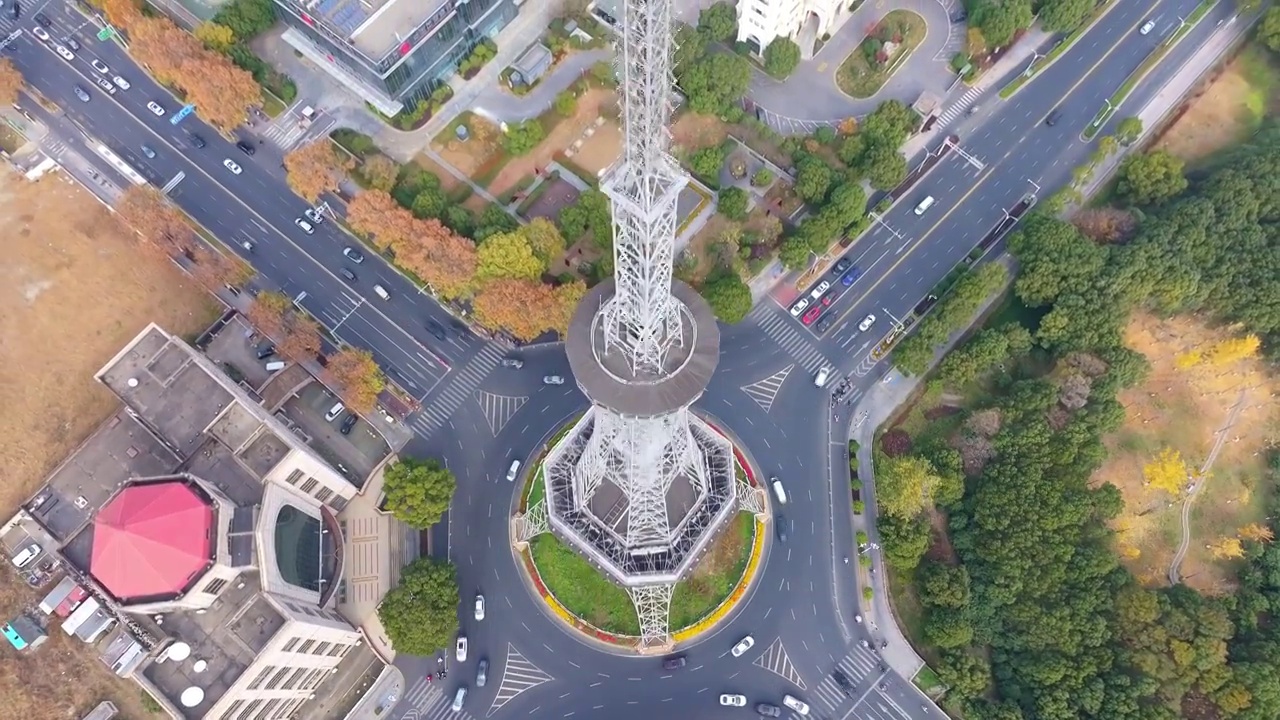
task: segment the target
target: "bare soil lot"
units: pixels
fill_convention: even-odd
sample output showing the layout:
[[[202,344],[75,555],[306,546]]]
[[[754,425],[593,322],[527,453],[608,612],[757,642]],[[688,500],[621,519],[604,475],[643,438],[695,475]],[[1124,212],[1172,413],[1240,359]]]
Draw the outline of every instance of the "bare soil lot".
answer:
[[[170,263],[139,251],[113,218],[91,195],[55,176],[30,184],[5,166],[0,169],[0,247],[5,247],[5,262],[0,265],[0,393],[9,405],[0,418],[0,465],[6,469],[0,491],[0,510],[5,517],[30,495],[48,473],[117,406],[114,397],[91,376],[151,320],[180,335],[191,337],[217,316],[213,300]],[[142,705],[140,688],[109,673],[89,648],[54,629],[48,642],[31,654],[20,656],[5,643],[0,651],[0,720],[16,720],[77,718],[103,699],[113,700],[126,718],[153,717]],[[39,599],[8,567],[0,572],[0,616],[7,618]]]
[[[1109,458],[1095,475],[1095,481],[1115,483],[1125,497],[1126,511],[1116,522],[1119,557],[1147,585],[1165,585],[1169,563],[1180,541],[1179,516],[1182,498],[1144,487],[1143,466],[1165,447],[1175,448],[1195,471],[1205,460],[1220,429],[1227,435],[1223,447],[1192,505],[1190,545],[1181,573],[1188,585],[1209,593],[1230,592],[1234,583],[1234,562],[1214,558],[1205,546],[1224,537],[1234,537],[1242,526],[1261,519],[1268,489],[1261,484],[1265,445],[1280,438],[1280,415],[1270,396],[1280,388],[1280,383],[1266,374],[1264,362],[1251,358],[1218,367],[1207,366],[1179,369],[1174,358],[1194,348],[1205,350],[1229,335],[1182,316],[1165,319],[1135,312],[1125,332],[1126,344],[1145,355],[1153,370],[1145,384],[1123,391],[1119,398],[1126,410],[1126,423],[1107,439]],[[1230,411],[1244,393],[1243,410],[1235,423],[1227,427]]]

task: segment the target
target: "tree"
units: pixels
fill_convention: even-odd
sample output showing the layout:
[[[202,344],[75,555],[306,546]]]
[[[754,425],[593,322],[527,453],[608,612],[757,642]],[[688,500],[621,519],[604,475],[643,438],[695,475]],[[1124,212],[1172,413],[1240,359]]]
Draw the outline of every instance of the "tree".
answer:
[[[985,0],[976,4],[970,16],[971,24],[980,29],[986,45],[994,47],[1001,47],[1010,43],[1018,30],[1028,28],[1034,19],[1030,0],[1006,0],[1002,2],[995,0]]]
[[[794,189],[803,200],[810,203],[819,203],[823,201],[832,183],[834,174],[830,166],[820,158],[812,155],[806,155],[797,162],[797,171]]]
[[[189,271],[199,285],[211,293],[215,293],[227,286],[240,287],[256,274],[252,267],[235,256],[218,252],[203,244],[196,244],[193,248],[192,264]]]
[[[974,630],[963,610],[941,607],[931,609],[927,614],[925,625],[923,630],[926,640],[931,644],[943,649],[957,648],[968,645],[973,641]]]
[[[612,250],[613,240],[613,231],[610,201],[604,193],[594,188],[582,193],[573,204],[562,209],[557,219],[557,224],[567,242],[574,242],[590,231],[594,242],[602,250]]]
[[[346,172],[354,165],[348,156],[338,154],[329,138],[321,138],[287,153],[284,157],[287,181],[291,188],[303,198],[313,204],[318,202],[321,195],[327,192],[336,192]]]
[[[779,259],[786,268],[790,270],[802,269],[808,265],[813,252],[807,239],[796,234],[784,240],[779,250]]]
[[[479,243],[491,235],[498,233],[514,231],[519,227],[518,221],[499,204],[489,204],[484,210],[476,222],[473,238]]]
[[[879,190],[891,190],[901,184],[907,178],[907,167],[905,157],[894,147],[877,142],[869,145],[866,149],[862,161],[863,172],[872,187]]]
[[[789,38],[785,36],[779,36],[769,43],[763,53],[764,68],[767,73],[779,80],[784,80],[794,72],[801,59],[801,52],[799,46]]]
[[[557,296],[555,288],[533,280],[505,278],[496,278],[482,285],[474,298],[473,306],[476,318],[487,327],[503,328],[522,341],[532,341],[547,330],[557,330],[565,300]]]
[[[422,557],[402,569],[399,584],[386,595],[378,607],[379,619],[397,653],[427,656],[450,645],[459,629],[458,610],[460,600],[455,567],[446,561],[439,561],[429,557]]]
[[[1138,221],[1133,212],[1120,208],[1103,207],[1080,210],[1072,216],[1071,223],[1084,235],[1096,243],[1105,244],[1123,243],[1131,240],[1138,228]]]
[[[424,262],[414,268],[414,272],[443,299],[450,300],[467,294],[475,286],[475,277],[478,266],[478,251],[475,244],[445,227],[436,220],[429,220],[418,223],[423,230],[423,235],[432,237]]]
[[[545,139],[545,130],[537,118],[532,118],[508,126],[507,132],[503,140],[503,146],[506,152],[513,156],[522,156],[531,152]]]
[[[1144,466],[1143,473],[1145,484],[1156,490],[1162,490],[1172,495],[1179,495],[1189,479],[1187,465],[1178,451],[1167,446],[1154,458]]]
[[[708,43],[706,36],[690,26],[679,23],[674,37],[675,49],[672,62],[673,72],[679,77],[693,64],[705,57]],[[608,75],[610,79],[616,78],[612,64],[605,63],[608,67]]]
[[[702,284],[701,293],[708,303],[718,319],[727,324],[735,324],[743,320],[752,307],[752,298],[750,290],[737,273],[730,271],[722,271],[716,273]]]
[[[731,41],[737,33],[737,12],[732,3],[723,0],[710,5],[699,13],[697,28],[710,41],[723,43]]]
[[[1274,538],[1274,534],[1270,527],[1260,523],[1249,523],[1238,530],[1240,537],[1253,542],[1263,544],[1271,542]]]
[[[236,38],[243,42],[255,37],[269,28],[276,19],[273,2],[269,0],[232,0],[222,6],[214,17],[214,22],[232,29]]]
[[[185,215],[168,201],[167,197],[157,188],[151,185],[139,186],[128,187],[116,205],[117,217],[125,226],[138,235],[145,244],[169,257],[192,254],[195,244],[195,234]]]
[[[774,179],[773,173],[767,168],[761,167],[753,174],[750,182],[753,187],[764,187],[770,185]]]
[[[439,185],[424,188],[415,196],[410,206],[410,210],[416,218],[421,219],[440,218],[450,205],[449,200]]]
[[[379,190],[367,190],[356,195],[347,206],[347,223],[358,233],[366,237],[380,249],[384,250],[406,243],[415,233],[417,228],[416,221],[412,214],[401,206],[386,192]]]
[[[1186,189],[1187,181],[1183,173],[1184,161],[1164,149],[1128,156],[1121,165],[1117,192],[1134,205],[1150,205],[1159,203],[1180,193]]]
[[[1244,359],[1255,357],[1261,346],[1261,339],[1256,335],[1250,334],[1244,336],[1226,339],[1216,344],[1209,352],[1206,359],[1211,365],[1218,366],[1230,365]]]
[[[1054,0],[1054,2],[1045,2],[1040,7],[1039,21],[1046,30],[1056,33],[1067,33],[1077,28],[1085,19],[1095,6],[1094,0]]]
[[[554,224],[545,218],[537,217],[524,226],[520,231],[528,242],[533,253],[542,264],[542,271],[546,271],[552,263],[564,256],[566,249],[566,242],[559,230]]]
[[[1116,135],[1119,141],[1123,144],[1128,145],[1134,142],[1141,136],[1143,129],[1143,125],[1141,119],[1137,117],[1132,116],[1124,118],[1117,126]]]
[[[257,330],[271,339],[280,355],[295,361],[313,360],[321,348],[321,338],[316,323],[300,311],[286,294],[272,291],[262,291],[253,301],[246,313],[246,317]]]
[[[978,655],[957,650],[942,651],[940,661],[935,668],[940,678],[948,688],[948,693],[957,695],[964,698],[976,698],[985,693],[992,681],[990,664]]]
[[[1246,555],[1240,538],[1226,537],[1221,537],[1210,543],[1209,548],[1213,557],[1220,559],[1235,559],[1242,558]]]
[[[931,528],[928,520],[922,515],[909,519],[882,514],[876,520],[883,552],[886,562],[897,570],[907,572],[915,569],[931,544]]]
[[[569,117],[575,112],[578,100],[577,96],[570,90],[566,90],[558,93],[553,102],[553,107],[556,113],[564,117]]]
[[[1257,32],[1258,39],[1269,49],[1276,52],[1280,52],[1280,6],[1272,5],[1265,14]]]
[[[926,506],[932,505],[934,491],[942,480],[929,460],[916,456],[902,456],[902,457],[878,459],[876,466],[877,504],[882,513],[906,520],[916,517]]]
[[[931,561],[923,564],[917,569],[917,580],[921,601],[928,607],[962,608],[968,605],[970,598],[969,575],[963,566],[953,567],[940,563]]]
[[[283,335],[287,316],[293,309],[292,300],[283,293],[272,291],[262,291],[253,299],[246,312],[246,319],[260,332],[271,337],[278,337]]]
[[[20,92],[25,86],[25,81],[21,73],[12,60],[7,58],[0,58],[0,102],[7,106],[16,103]]]
[[[361,415],[367,415],[376,407],[378,395],[385,389],[386,383],[384,375],[369,351],[348,346],[329,357],[325,370],[328,377],[336,387],[338,393],[348,408]]]
[[[389,192],[395,186],[400,167],[390,158],[380,153],[376,153],[367,157],[362,161],[359,172],[371,189]]]
[[[141,10],[142,0],[94,0],[94,4],[99,6],[110,23],[118,27],[128,29],[136,22],[143,17]]]
[[[388,465],[384,471],[383,491],[386,497],[385,506],[395,517],[410,526],[419,529],[427,529],[437,524],[448,509],[456,489],[456,477],[438,461],[433,459],[422,460],[404,458]]]
[[[227,52],[235,42],[235,35],[231,28],[219,24],[215,22],[202,22],[195,29],[193,34],[201,41],[206,48],[221,53]]]
[[[731,220],[740,221],[745,220],[748,212],[748,194],[739,187],[732,186],[721,190],[718,194],[717,208],[720,213]]]
[[[479,244],[477,251],[477,267],[475,276],[477,281],[483,283],[489,280],[500,278],[520,280],[538,280],[546,265],[537,257],[524,233],[517,231],[492,235]]]
[[[725,148],[720,145],[710,145],[697,150],[691,155],[689,160],[690,168],[694,174],[707,179],[718,182],[718,178],[726,158]]]
[[[720,115],[737,106],[739,99],[744,97],[751,78],[751,69],[747,60],[734,54],[724,53],[712,53],[688,65],[678,77],[680,87],[687,99],[689,108],[699,114]]]

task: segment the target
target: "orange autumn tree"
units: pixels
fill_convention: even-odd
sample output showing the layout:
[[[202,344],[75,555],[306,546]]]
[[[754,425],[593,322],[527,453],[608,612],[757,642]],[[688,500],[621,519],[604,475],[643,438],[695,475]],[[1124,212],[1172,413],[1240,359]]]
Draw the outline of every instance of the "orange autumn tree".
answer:
[[[241,286],[256,274],[252,267],[235,256],[216,252],[203,244],[195,245],[192,261],[191,273],[196,282],[211,293],[215,293],[226,285]]]
[[[290,152],[283,157],[289,186],[302,197],[312,203],[316,203],[324,192],[336,192],[344,174],[354,165],[349,157],[337,153],[331,141],[326,137],[312,142]]]
[[[116,205],[117,219],[141,238],[144,244],[170,257],[192,253],[195,245],[193,229],[181,211],[171,204],[160,190],[151,185],[141,186],[131,186],[125,191]]]
[[[365,236],[379,249],[384,250],[404,244],[415,234],[417,221],[410,212],[402,207],[386,192],[377,190],[367,190],[358,194],[347,206],[347,221],[356,232]]]
[[[435,219],[419,220],[417,237],[424,250],[423,263],[412,270],[439,295],[445,299],[453,299],[464,295],[472,290],[478,262],[476,246],[470,240],[455,233]]]
[[[261,89],[250,73],[234,65],[229,58],[205,47],[199,40],[179,28],[166,18],[142,18],[129,24],[132,55],[146,66],[157,80],[184,93],[186,102],[196,105],[202,118],[223,132],[229,132],[246,120],[250,106],[261,104]]]
[[[580,280],[576,280],[555,287],[553,293],[555,303],[552,315],[551,328],[560,333],[561,337],[566,337],[570,322],[574,313],[587,291],[585,283]]]
[[[482,286],[472,302],[476,320],[489,327],[503,328],[520,340],[531,341],[544,332],[554,329],[557,321],[557,301],[554,287],[536,281],[501,278],[490,281]]]
[[[90,4],[101,9],[105,17],[113,25],[125,29],[129,29],[139,20],[143,17],[141,10],[142,0],[90,0]]]
[[[280,292],[264,291],[255,298],[244,315],[254,327],[273,341],[279,354],[295,361],[313,360],[321,347],[321,338],[318,325],[309,317],[299,310],[288,296]]]
[[[25,80],[16,65],[8,58],[0,58],[0,103],[10,105],[17,102],[20,92],[25,86]]]
[[[369,351],[350,347],[345,347],[327,359],[326,374],[332,382],[346,406],[358,414],[363,415],[370,413],[375,408],[378,396],[386,386],[385,377]]]

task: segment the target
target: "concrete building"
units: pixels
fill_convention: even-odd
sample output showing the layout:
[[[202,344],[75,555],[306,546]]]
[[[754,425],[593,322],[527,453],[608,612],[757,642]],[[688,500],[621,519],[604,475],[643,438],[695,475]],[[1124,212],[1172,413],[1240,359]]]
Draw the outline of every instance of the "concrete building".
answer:
[[[747,43],[753,53],[760,54],[776,37],[789,37],[800,46],[802,57],[812,57],[816,40],[826,34],[834,32],[842,15],[846,14],[851,0],[738,0],[738,41]]]
[[[520,0],[275,0],[277,14],[290,26],[282,38],[296,50],[385,115],[392,116],[404,109],[411,110],[455,73],[459,62],[466,57],[481,39],[494,37],[516,16]]]
[[[111,654],[110,667],[127,672],[175,718],[276,719],[325,716],[319,707],[334,707],[332,693],[343,694],[373,660],[360,632],[336,610],[345,554],[344,530],[336,515],[358,492],[365,478],[349,479],[324,460],[324,451],[296,421],[305,408],[286,404],[292,392],[248,387],[197,350],[153,324],[145,329],[95,375],[126,405],[56,469],[25,510],[54,544],[79,583],[94,593],[64,622],[63,629],[92,644],[118,619],[146,648],[142,662],[124,640]],[[279,397],[265,406],[261,392]]]

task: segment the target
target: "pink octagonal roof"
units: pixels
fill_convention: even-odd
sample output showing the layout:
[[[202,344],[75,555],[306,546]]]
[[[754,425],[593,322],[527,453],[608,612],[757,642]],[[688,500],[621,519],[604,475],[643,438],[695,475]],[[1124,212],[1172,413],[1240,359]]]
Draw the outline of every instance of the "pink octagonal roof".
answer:
[[[186,483],[175,481],[130,486],[125,488],[100,510],[95,519],[91,559],[91,574],[120,601],[176,596],[182,593],[196,576],[205,570],[212,556],[213,509],[203,496]]]

